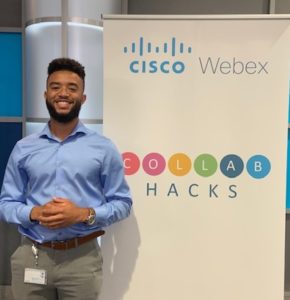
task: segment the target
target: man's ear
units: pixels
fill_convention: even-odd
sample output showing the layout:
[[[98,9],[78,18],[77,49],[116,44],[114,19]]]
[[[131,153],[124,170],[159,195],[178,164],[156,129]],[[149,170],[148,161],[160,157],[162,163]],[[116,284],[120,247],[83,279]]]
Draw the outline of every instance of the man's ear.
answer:
[[[82,100],[82,104],[84,104],[84,102],[85,102],[87,97],[86,94],[83,94]]]

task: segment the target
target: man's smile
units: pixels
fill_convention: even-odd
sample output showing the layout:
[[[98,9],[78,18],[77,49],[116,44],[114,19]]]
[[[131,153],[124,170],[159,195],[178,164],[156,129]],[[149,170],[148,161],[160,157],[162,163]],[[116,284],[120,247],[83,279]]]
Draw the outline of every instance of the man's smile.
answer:
[[[70,100],[66,99],[59,99],[55,101],[54,102],[58,108],[63,109],[69,108],[74,102]]]

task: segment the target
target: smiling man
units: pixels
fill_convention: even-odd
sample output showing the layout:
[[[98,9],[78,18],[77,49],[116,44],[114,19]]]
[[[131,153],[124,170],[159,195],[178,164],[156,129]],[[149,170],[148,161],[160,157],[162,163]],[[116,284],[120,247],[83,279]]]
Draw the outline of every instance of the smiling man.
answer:
[[[55,65],[50,65],[48,71],[51,75],[47,79],[47,90],[44,95],[46,100],[46,104],[50,115],[52,119],[61,123],[68,123],[73,120],[76,120],[79,114],[82,105],[86,99],[86,95],[82,92],[84,92],[84,74],[80,73],[79,75],[71,71],[59,70]]]
[[[17,224],[22,237],[22,243],[11,258],[12,276],[12,289],[15,300],[35,300],[44,299],[57,300],[76,299],[97,300],[100,292],[102,280],[102,256],[96,238],[104,234],[103,228],[125,218],[129,215],[132,203],[129,188],[125,180],[122,159],[113,143],[108,139],[85,127],[79,120],[79,112],[86,99],[84,92],[85,84],[85,69],[79,62],[68,58],[54,59],[49,65],[46,89],[44,96],[50,116],[50,120],[41,133],[28,136],[17,143],[10,156],[7,166],[0,198],[0,218],[8,222]]]

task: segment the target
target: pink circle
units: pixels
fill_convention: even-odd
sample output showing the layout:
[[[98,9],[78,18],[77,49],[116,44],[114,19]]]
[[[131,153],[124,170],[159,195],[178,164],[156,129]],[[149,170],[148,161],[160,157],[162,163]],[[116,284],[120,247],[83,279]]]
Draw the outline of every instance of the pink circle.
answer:
[[[126,152],[122,154],[122,155],[124,167],[124,171],[125,175],[132,175],[136,173],[139,169],[140,165],[140,161],[138,157],[135,153],[130,152]]]
[[[161,154],[157,153],[149,153],[144,157],[142,165],[144,170],[148,175],[155,176],[161,174],[164,170],[166,166],[166,162],[164,158]]]

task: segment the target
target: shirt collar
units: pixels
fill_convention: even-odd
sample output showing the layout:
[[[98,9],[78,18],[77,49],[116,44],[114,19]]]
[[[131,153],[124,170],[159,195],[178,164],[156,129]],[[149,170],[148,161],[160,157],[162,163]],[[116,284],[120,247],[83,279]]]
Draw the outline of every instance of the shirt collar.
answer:
[[[81,121],[78,121],[78,123],[71,134],[68,136],[73,136],[79,134],[88,134],[88,130]],[[40,139],[42,137],[50,138],[51,139],[55,139],[55,137],[52,133],[49,126],[49,122],[48,122],[40,133],[39,135]]]

